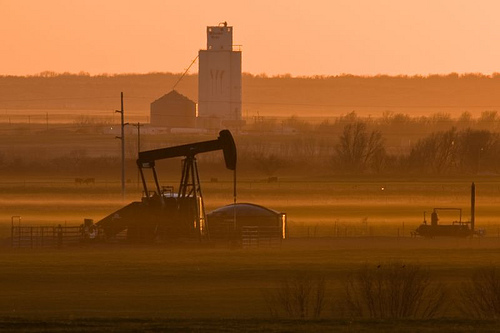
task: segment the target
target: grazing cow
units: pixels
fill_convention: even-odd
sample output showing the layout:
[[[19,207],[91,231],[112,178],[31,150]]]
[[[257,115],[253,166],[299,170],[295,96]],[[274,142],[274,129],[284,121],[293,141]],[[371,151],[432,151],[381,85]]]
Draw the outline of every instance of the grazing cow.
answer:
[[[86,184],[95,184],[95,178],[87,178],[83,180],[83,183]]]

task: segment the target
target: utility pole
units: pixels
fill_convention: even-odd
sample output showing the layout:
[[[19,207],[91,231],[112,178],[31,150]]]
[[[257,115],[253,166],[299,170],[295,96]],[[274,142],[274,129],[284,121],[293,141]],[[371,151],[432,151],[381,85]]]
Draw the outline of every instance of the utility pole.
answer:
[[[124,129],[125,125],[128,125],[128,123],[124,123],[124,109],[123,96],[123,92],[121,92],[121,110],[116,110],[114,111],[121,114],[121,136],[116,138],[121,140],[121,165],[122,169],[121,176],[121,188],[122,200],[126,199],[125,198],[125,142]]]
[[[139,121],[137,124],[131,124],[136,127],[137,127],[137,150],[139,156],[140,148],[140,127],[143,126]]]
[[[137,127],[137,158],[139,158],[139,154],[141,149],[140,148],[141,144],[140,137],[140,127],[143,126],[140,122],[137,122],[137,124],[133,124],[133,126]],[[137,185],[139,188],[140,178],[140,172],[138,169],[137,178]]]

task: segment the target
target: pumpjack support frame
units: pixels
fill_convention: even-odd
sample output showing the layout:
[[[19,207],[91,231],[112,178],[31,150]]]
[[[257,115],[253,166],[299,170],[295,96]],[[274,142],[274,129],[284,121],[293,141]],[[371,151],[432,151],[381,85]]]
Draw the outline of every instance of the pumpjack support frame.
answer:
[[[208,236],[207,228],[205,223],[206,219],[202,192],[196,157],[197,154],[220,150],[224,151],[223,152],[226,168],[236,172],[237,156],[236,147],[232,136],[229,130],[223,130],[219,132],[219,137],[215,140],[206,141],[140,152],[137,162],[144,190],[144,196],[143,200],[147,203],[160,200],[162,206],[166,205],[166,198],[160,185],[157,172],[155,167],[158,160],[180,157],[184,157],[182,164],[182,170],[181,179],[177,196],[177,211],[183,211],[182,204],[189,202],[195,212],[195,219],[193,227],[197,230],[199,237]],[[144,173],[144,169],[151,169],[153,176],[156,191],[151,191],[148,187]]]

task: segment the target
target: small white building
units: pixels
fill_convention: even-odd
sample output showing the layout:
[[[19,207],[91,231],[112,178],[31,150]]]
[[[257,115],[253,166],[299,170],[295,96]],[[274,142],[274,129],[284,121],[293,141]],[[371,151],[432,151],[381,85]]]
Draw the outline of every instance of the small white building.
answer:
[[[201,127],[215,129],[225,126],[237,126],[241,123],[242,113],[242,95],[241,50],[233,50],[233,27],[229,26],[225,22],[217,26],[211,26],[207,27],[207,50],[199,50],[199,69],[198,116],[198,125]]]

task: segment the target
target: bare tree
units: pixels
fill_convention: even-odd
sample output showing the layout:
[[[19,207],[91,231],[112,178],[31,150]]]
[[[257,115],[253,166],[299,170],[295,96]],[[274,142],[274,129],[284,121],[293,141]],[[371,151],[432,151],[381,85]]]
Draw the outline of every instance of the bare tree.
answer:
[[[483,129],[494,130],[496,129],[499,118],[497,112],[498,111],[483,111],[477,122],[479,127]]]
[[[430,318],[436,316],[442,308],[445,295],[442,286],[431,284],[430,272],[419,265],[401,262],[390,262],[377,265],[364,265],[348,278],[345,284],[345,303],[346,309],[353,317],[386,318]]]
[[[382,135],[380,131],[375,131],[368,132],[365,122],[357,121],[345,125],[342,133],[339,138],[339,141],[336,147],[336,161],[343,171],[355,173],[361,173],[373,168],[376,161],[381,162],[382,158],[385,154],[385,150]]]
[[[457,160],[457,164],[462,173],[476,174],[489,168],[491,163],[492,152],[497,140],[497,134],[484,130],[476,130],[468,129],[459,133]]]
[[[457,145],[456,144],[458,138],[455,127],[450,130],[445,132],[439,132],[431,134],[430,136],[418,141],[414,148],[412,150],[409,157],[411,167],[420,171],[433,174],[443,174],[452,170],[454,165]]]
[[[277,155],[273,153],[269,154],[259,153],[261,154],[254,154],[253,158],[256,168],[262,171],[266,175],[270,177],[275,175],[277,171],[284,167],[286,163],[284,160]]]
[[[492,266],[479,269],[476,271],[468,283],[464,284],[461,290],[460,296],[461,296],[460,310],[465,314],[477,318],[500,318],[500,268]]]
[[[270,290],[264,290],[263,294],[265,301],[272,317],[283,315],[290,318],[298,318],[302,319],[311,318],[319,318],[325,306],[326,298],[326,281],[324,276],[312,276],[309,274],[302,272],[293,275],[281,281],[277,281],[277,287]]]

